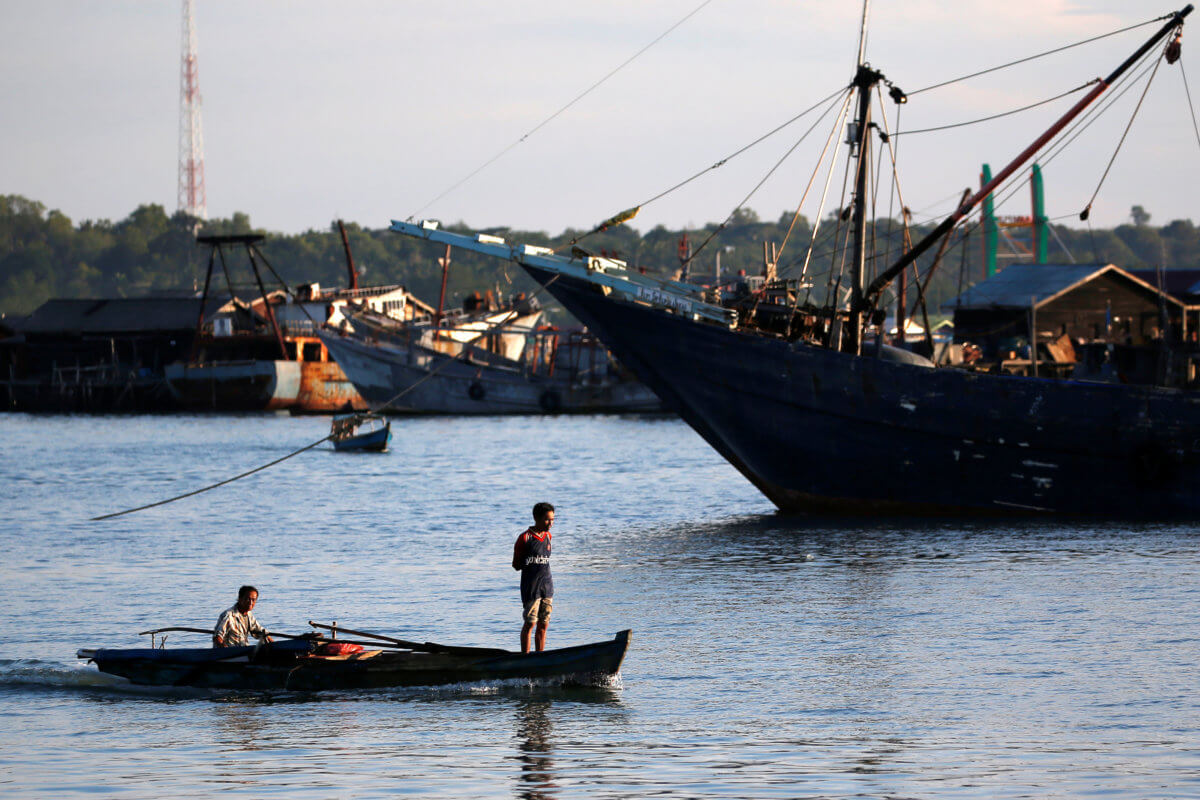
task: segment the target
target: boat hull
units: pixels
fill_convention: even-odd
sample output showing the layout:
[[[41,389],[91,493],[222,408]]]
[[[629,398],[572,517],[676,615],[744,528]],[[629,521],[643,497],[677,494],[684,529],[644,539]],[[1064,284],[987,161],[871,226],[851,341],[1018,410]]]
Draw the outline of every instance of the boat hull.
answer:
[[[397,343],[369,342],[350,336],[322,333],[322,341],[360,393],[375,410],[398,414],[434,414],[479,415],[570,413],[643,413],[661,411],[661,403],[648,387],[633,381],[606,382],[598,385],[580,384],[483,364],[470,363],[428,350],[412,348]]]
[[[591,330],[636,375],[782,510],[851,513],[1056,513],[1132,517],[1200,515],[1200,396],[1172,389],[991,375],[894,363],[704,324],[648,305],[610,300],[585,281],[525,265],[526,269]]]
[[[440,685],[514,679],[561,679],[567,682],[590,683],[617,675],[629,643],[630,631],[623,631],[610,641],[527,654],[478,648],[445,648],[446,652],[383,652],[371,657],[327,658],[298,655],[293,648],[251,647],[222,650],[111,650],[81,651],[80,656],[90,658],[102,672],[123,677],[138,685],[196,687],[213,689],[318,691]]]
[[[178,362],[165,366],[165,377],[172,393],[182,407],[194,410],[232,411],[273,410],[290,408],[296,404],[301,384],[301,365],[294,361],[248,360],[192,364]]]
[[[339,440],[334,438],[333,442],[335,450],[342,451],[384,452],[391,438],[390,421],[381,429],[355,435]]]

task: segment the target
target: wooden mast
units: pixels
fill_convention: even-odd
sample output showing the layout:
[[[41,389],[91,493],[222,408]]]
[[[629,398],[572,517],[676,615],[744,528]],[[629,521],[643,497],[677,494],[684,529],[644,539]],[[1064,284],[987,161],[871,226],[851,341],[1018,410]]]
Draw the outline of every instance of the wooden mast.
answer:
[[[448,271],[451,261],[451,244],[446,244],[443,258],[439,258],[438,262],[442,269],[441,285],[437,311],[434,318],[433,335],[434,341],[436,342],[443,316],[445,299],[447,284]]]
[[[349,242],[347,233],[342,220],[338,219],[337,224],[343,246],[349,273],[349,290],[356,290],[359,288],[358,283],[357,271],[354,262]]]
[[[863,296],[865,284],[866,235],[867,231],[866,208],[866,197],[868,186],[870,139],[869,131],[870,119],[871,92],[881,77],[880,73],[860,63],[855,77],[854,84],[859,94],[856,128],[854,135],[857,158],[853,217],[854,233],[849,331],[849,350],[857,355],[861,353],[864,310]]]
[[[866,66],[865,57],[869,0],[863,0],[854,85],[859,94],[856,128],[852,133],[851,143],[857,155],[853,218],[854,229],[849,329],[849,350],[860,355],[863,329],[863,295],[865,284],[866,231],[866,195],[868,183],[869,155],[870,92],[881,77],[879,73]]]

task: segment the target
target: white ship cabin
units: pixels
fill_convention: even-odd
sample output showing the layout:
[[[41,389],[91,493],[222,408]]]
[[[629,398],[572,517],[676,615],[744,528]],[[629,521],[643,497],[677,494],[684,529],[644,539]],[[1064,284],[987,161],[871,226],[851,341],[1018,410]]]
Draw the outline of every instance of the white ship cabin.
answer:
[[[374,286],[355,289],[322,289],[317,282],[299,286],[293,298],[280,291],[270,293],[269,298],[277,319],[287,332],[298,335],[311,334],[323,323],[335,326],[349,324],[341,312],[349,303],[364,304],[371,310],[401,322],[406,322],[433,315],[434,309],[408,292],[403,285]],[[256,313],[262,313],[262,299],[257,299],[252,303]]]

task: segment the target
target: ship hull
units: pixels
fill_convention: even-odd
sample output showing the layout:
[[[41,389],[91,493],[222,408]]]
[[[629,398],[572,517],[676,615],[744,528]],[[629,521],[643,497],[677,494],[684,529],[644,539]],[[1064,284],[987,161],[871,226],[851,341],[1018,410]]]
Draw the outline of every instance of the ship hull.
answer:
[[[1174,389],[987,375],[952,369],[935,369],[846,354],[703,323],[652,306],[611,300],[587,282],[523,264],[527,271],[584,323],[637,376],[783,511],[854,513],[1048,513],[1135,517],[1200,515],[1200,396]]]
[[[322,362],[301,362],[300,385],[299,392],[293,413],[341,413],[366,410],[368,406],[338,364],[331,360]]]
[[[191,365],[178,362],[166,366],[165,375],[170,390],[182,407],[193,410],[228,411],[279,410],[295,406],[300,391],[301,369],[299,363],[294,361],[247,360],[249,361],[209,362]]]
[[[335,334],[321,333],[322,341],[357,389],[374,410],[397,414],[502,415],[511,414],[584,413],[638,413],[661,411],[661,403],[648,388],[634,381],[612,382],[593,386],[482,364],[473,364],[424,349],[418,351],[400,344],[373,343]]]

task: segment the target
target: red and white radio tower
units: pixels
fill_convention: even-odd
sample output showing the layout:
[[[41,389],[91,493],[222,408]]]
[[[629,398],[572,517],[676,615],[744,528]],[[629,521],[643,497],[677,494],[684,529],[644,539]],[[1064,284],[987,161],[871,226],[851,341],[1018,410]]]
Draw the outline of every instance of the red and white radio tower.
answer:
[[[200,219],[207,219],[203,145],[201,122],[197,56],[197,41],[192,0],[183,0],[182,57],[180,91],[179,156],[178,177],[178,209]]]

